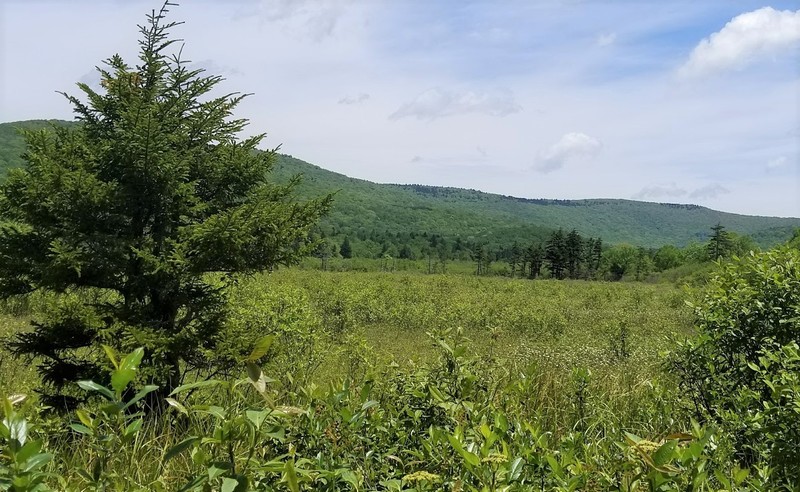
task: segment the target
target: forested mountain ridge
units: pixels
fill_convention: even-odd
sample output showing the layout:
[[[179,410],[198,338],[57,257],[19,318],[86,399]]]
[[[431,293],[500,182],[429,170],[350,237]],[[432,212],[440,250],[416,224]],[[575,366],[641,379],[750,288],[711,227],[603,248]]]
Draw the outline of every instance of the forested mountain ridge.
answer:
[[[397,235],[432,234],[495,246],[506,246],[515,241],[527,244],[533,241],[544,241],[553,229],[577,229],[582,235],[601,237],[606,244],[623,243],[646,247],[656,247],[666,244],[683,246],[694,241],[702,242],[706,240],[713,225],[721,222],[728,230],[749,235],[762,246],[770,246],[789,238],[795,228],[800,227],[800,218],[785,218],[750,216],[722,212],[695,205],[664,204],[618,199],[563,200],[518,198],[465,189],[411,184],[380,184],[348,177],[286,155],[278,155],[274,172],[277,180],[284,181],[294,174],[302,174],[304,179],[297,192],[304,198],[336,191],[333,210],[320,226],[327,236],[365,239],[375,235]],[[0,124],[0,174],[5,174],[9,168],[21,166],[24,142],[18,133],[17,128],[42,128],[51,123],[68,124],[60,121],[33,120]]]

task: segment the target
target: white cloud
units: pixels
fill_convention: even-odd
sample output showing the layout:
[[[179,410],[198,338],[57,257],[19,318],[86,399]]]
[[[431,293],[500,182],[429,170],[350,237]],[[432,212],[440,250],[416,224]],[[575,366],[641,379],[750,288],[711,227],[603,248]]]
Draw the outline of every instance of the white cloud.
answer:
[[[616,40],[617,34],[613,32],[609,33],[604,33],[598,36],[596,41],[596,45],[600,47],[604,47],[612,45]]]
[[[688,192],[683,188],[679,187],[673,182],[667,184],[646,186],[631,197],[635,199],[649,199],[667,197],[671,197],[675,198],[685,196]]]
[[[769,7],[759,9],[736,16],[719,31],[704,39],[695,47],[686,63],[679,70],[679,75],[686,78],[705,75],[716,72],[740,68],[758,59],[773,56],[800,45],[800,11],[779,11]]]
[[[295,34],[302,32],[307,34],[315,41],[321,41],[333,35],[348,7],[349,0],[262,0],[255,14],[265,21],[282,23]]]
[[[543,173],[548,173],[556,170],[564,166],[566,162],[593,157],[599,153],[602,148],[602,143],[597,139],[582,133],[572,132],[564,135],[545,152],[539,156],[535,169]]]
[[[349,105],[353,105],[360,104],[366,101],[370,98],[370,95],[366,93],[361,93],[357,96],[353,97],[347,96],[339,100],[337,104]]]
[[[773,171],[786,166],[788,163],[788,158],[785,156],[781,156],[771,160],[766,164],[766,168],[767,172]]]
[[[710,184],[694,190],[689,194],[689,199],[710,199],[718,197],[720,195],[729,193],[730,191],[726,188],[719,184]]]
[[[514,95],[510,90],[502,89],[491,91],[466,91],[452,90],[436,87],[423,92],[404,104],[388,117],[392,120],[396,120],[406,117],[414,117],[421,120],[432,120],[443,117],[461,114],[476,113],[502,117],[522,110],[521,106],[516,103]]]

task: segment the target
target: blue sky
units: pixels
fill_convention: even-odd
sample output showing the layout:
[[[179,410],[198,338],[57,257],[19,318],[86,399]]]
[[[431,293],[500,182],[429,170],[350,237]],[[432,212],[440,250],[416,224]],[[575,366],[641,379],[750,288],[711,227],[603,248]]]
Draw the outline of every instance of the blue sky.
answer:
[[[407,182],[466,187],[525,197],[568,198],[610,197],[697,204],[745,214],[800,216],[800,2],[577,0],[508,1],[336,0],[246,0],[218,2],[192,0],[172,10],[174,18],[187,21],[174,32],[186,42],[184,53],[198,66],[226,77],[223,90],[255,93],[241,104],[239,115],[250,119],[252,132],[268,132],[267,144],[330,170],[379,182]],[[70,107],[56,91],[76,92],[74,82],[99,83],[93,67],[116,52],[131,60],[135,57],[137,29],[154,2],[4,0],[0,5],[0,121],[71,116]]]

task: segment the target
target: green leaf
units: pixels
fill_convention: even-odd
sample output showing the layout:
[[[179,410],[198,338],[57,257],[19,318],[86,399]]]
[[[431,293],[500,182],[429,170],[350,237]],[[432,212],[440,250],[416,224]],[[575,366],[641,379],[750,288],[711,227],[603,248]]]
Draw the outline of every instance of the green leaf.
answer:
[[[81,422],[83,424],[87,427],[92,428],[93,426],[93,421],[89,415],[86,411],[82,409],[78,409],[77,411],[76,409],[76,414]]]
[[[75,431],[82,434],[89,435],[93,435],[93,430],[83,425],[73,423],[68,425],[71,428]]]
[[[141,418],[135,420],[126,427],[123,434],[126,437],[130,436],[137,433],[141,429],[143,421]]]
[[[237,480],[231,478],[225,477],[222,482],[221,492],[234,492],[239,484]]]
[[[112,363],[115,369],[119,369],[119,363],[117,359],[116,354],[113,348],[107,345],[103,344],[102,347],[106,354],[108,358]]]
[[[144,349],[140,347],[135,350],[124,357],[120,363],[118,369],[112,372],[111,381],[112,388],[117,394],[121,393],[134,378],[144,354]]]
[[[253,350],[250,354],[245,360],[247,362],[253,362],[263,357],[269,350],[273,343],[275,339],[275,334],[269,334],[259,339],[256,343]]]
[[[53,455],[49,453],[41,453],[43,454],[38,454],[27,460],[23,469],[23,472],[27,473],[35,470],[41,467],[53,459]]]
[[[269,414],[269,410],[254,411],[256,410],[248,410],[245,412],[249,421],[252,422],[256,429],[260,429],[261,426]]]
[[[267,395],[266,389],[268,384],[276,380],[269,378],[264,375],[260,367],[256,364],[248,360],[246,367],[248,378],[253,386],[262,396],[266,397]]]
[[[172,398],[165,398],[165,401],[171,406],[177,409],[177,410],[185,415],[188,415],[188,411],[186,407],[182,404],[176,400]]]
[[[79,387],[87,391],[93,391],[97,392],[101,394],[109,400],[114,401],[115,397],[112,391],[107,388],[92,381],[82,380],[84,381],[78,381],[77,383]]]
[[[508,481],[516,481],[520,476],[523,470],[525,462],[521,457],[518,457],[513,460],[509,466],[508,477]]]
[[[222,382],[218,380],[204,380],[179,386],[172,391],[168,396],[173,396],[182,392],[195,389],[207,387],[214,386],[221,384]]]
[[[183,440],[168,450],[165,454],[163,458],[164,464],[188,448],[194,445],[200,438],[196,436],[192,436]]]
[[[147,385],[134,395],[134,397],[130,400],[123,406],[123,410],[126,409],[135,404],[145,397],[148,394],[158,389],[158,386],[154,385]]]
[[[283,482],[284,480],[292,492],[299,492],[300,490],[298,480],[294,466],[293,460],[287,460],[284,466]]]
[[[652,461],[657,467],[661,467],[665,465],[671,461],[674,455],[674,451],[677,445],[677,441],[672,440],[666,442],[659,447],[653,455]]]

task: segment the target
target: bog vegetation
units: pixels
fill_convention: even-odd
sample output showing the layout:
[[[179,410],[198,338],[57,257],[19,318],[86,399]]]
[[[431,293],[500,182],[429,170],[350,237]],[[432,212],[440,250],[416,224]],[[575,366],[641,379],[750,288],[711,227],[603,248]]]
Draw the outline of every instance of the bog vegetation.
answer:
[[[371,272],[321,271],[354,266],[360,244],[346,236],[333,252],[314,226],[329,206],[330,196],[298,202],[293,184],[276,186],[269,178],[273,154],[254,152],[262,136],[237,140],[245,122],[229,118],[240,96],[208,97],[220,79],[187,69],[181,58],[171,56],[167,4],[142,27],[140,64],[131,67],[118,57],[109,58],[100,93],[82,84],[86,101],[69,97],[82,124],[27,134],[26,167],[11,172],[0,193],[0,292],[2,299],[0,366],[0,490],[194,491],[361,490],[413,491],[614,490],[796,490],[800,481],[800,256],[797,241],[762,253],[717,225],[708,244],[683,250],[610,247],[577,231],[551,231],[542,242],[494,249],[462,243],[470,255],[454,259],[454,241],[426,234],[419,237],[429,256],[415,259],[411,245],[404,260],[430,274],[398,272],[392,254],[378,254]],[[659,280],[651,274],[678,270],[661,283],[596,281],[601,280]],[[317,255],[301,268],[284,269],[309,254]]]

